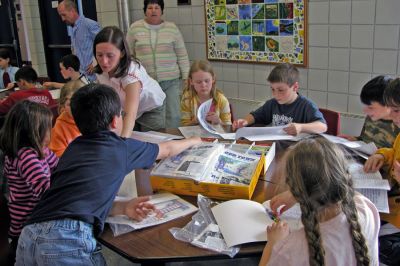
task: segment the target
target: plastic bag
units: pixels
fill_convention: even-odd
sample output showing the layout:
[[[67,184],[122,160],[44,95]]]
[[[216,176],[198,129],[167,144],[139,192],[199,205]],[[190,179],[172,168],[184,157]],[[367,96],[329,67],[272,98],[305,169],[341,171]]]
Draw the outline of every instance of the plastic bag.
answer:
[[[186,226],[182,228],[173,228],[169,229],[169,230],[175,239],[190,243],[198,247],[207,249],[211,250],[228,255],[232,258],[239,252],[240,248],[238,247],[234,247],[228,248],[211,211],[211,206],[217,204],[208,198],[199,194],[198,197],[198,206],[199,210],[196,214],[192,216],[192,220]]]

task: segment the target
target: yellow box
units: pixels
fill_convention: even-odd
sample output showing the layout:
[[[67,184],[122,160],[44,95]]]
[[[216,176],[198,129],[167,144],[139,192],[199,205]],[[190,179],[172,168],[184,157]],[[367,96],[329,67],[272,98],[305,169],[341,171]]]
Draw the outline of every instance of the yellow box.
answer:
[[[191,179],[176,178],[156,176],[150,176],[151,185],[154,190],[165,190],[180,195],[185,195],[196,196],[200,194],[213,198],[220,199],[251,199],[253,193],[260,175],[263,176],[275,156],[275,143],[273,143],[267,154],[261,156],[255,171],[248,186],[238,185],[223,184],[200,182],[195,181]]]

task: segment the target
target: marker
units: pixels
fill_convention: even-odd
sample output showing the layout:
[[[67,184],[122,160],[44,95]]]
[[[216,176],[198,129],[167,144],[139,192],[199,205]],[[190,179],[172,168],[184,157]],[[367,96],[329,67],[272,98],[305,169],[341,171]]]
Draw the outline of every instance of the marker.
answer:
[[[271,220],[272,220],[276,223],[278,223],[280,220],[278,216],[274,215],[274,214],[271,210],[267,209],[266,210],[267,214]]]

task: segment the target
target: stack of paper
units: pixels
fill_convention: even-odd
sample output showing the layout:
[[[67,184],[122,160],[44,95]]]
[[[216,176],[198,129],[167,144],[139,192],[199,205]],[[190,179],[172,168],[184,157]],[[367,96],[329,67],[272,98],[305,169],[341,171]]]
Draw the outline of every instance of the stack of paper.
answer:
[[[133,132],[131,136],[132,138],[145,142],[155,143],[157,144],[165,141],[177,139],[183,139],[183,137],[181,136],[170,134],[153,131],[144,132],[134,131]]]
[[[349,166],[349,171],[353,179],[353,184],[355,189],[373,202],[377,208],[379,212],[389,213],[389,209],[387,191],[390,190],[390,186],[387,180],[382,178],[381,174],[379,172],[373,173],[365,173],[363,169],[363,165],[358,163],[351,163]]]

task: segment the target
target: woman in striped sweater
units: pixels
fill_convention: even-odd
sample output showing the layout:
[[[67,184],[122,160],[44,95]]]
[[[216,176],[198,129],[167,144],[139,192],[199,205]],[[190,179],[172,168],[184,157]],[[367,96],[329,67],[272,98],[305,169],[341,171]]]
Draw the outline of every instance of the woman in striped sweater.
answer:
[[[144,66],[151,77],[158,81],[166,95],[166,99],[164,103],[165,109],[165,123],[167,128],[177,128],[180,124],[180,89],[182,81],[187,79],[190,65],[189,64],[188,55],[182,35],[177,26],[172,22],[165,21],[161,18],[164,10],[164,0],[144,0],[144,8],[145,18],[137,21],[132,24],[127,34],[127,40],[131,50]]]
[[[0,147],[3,151],[5,155],[4,170],[4,174],[7,180],[9,189],[8,205],[11,221],[10,220],[9,236],[12,240],[11,247],[14,254],[14,259],[19,236],[25,222],[45,191],[50,187],[50,176],[57,165],[58,159],[54,153],[49,150],[47,146],[50,140],[50,134],[52,123],[52,112],[44,105],[27,100],[24,100],[17,103],[9,112],[0,133]]]

